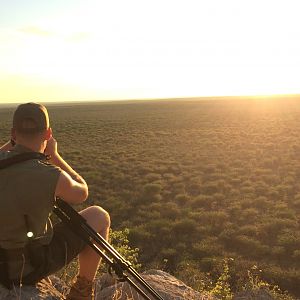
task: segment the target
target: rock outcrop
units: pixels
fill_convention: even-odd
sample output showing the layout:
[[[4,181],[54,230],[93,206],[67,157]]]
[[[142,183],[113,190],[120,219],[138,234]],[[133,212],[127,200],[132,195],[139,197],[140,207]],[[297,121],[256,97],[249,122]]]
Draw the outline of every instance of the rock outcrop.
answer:
[[[156,270],[152,270],[146,272],[142,274],[143,278],[162,296],[164,300],[199,300],[214,299],[210,296],[206,295],[202,295],[186,285],[185,284],[169,274],[162,271]],[[103,276],[97,283],[97,300],[111,300],[115,299],[122,300],[132,299],[135,300],[139,300],[144,299],[127,283],[120,283],[108,282],[107,276]]]
[[[166,300],[190,300],[213,299],[210,295],[202,295],[169,274],[158,270],[151,270],[142,274],[142,277]],[[0,300],[7,300],[20,299],[23,300],[33,300],[42,299],[51,300],[64,299],[64,295],[66,295],[68,291],[68,287],[56,277],[52,276],[48,280],[44,280],[38,283],[35,287],[29,286],[17,287],[10,291],[0,286]],[[106,274],[96,282],[96,300],[111,300],[115,299],[122,300],[144,300],[128,283],[119,283],[112,279],[110,275]]]
[[[212,296],[199,293],[186,285],[182,282],[169,274],[159,270],[150,270],[142,274],[143,278],[162,296],[164,300],[210,300],[217,299]],[[69,287],[65,285],[65,283],[55,276],[50,276],[47,280],[43,280],[35,286],[30,286],[16,287],[12,290],[9,291],[0,285],[0,300],[37,300],[41,299],[50,300],[64,299],[69,290]],[[96,283],[96,300],[144,300],[128,283],[120,283],[115,280],[108,274],[104,274]],[[270,293],[263,289],[259,289],[251,291],[245,291],[233,296],[233,300],[272,300],[274,299]]]
[[[22,300],[32,300],[45,299],[50,300],[65,299],[64,294],[65,295],[69,288],[57,277],[51,276],[47,280],[43,280],[39,282],[36,286],[21,286],[23,287],[17,286],[12,289],[13,290],[8,290],[0,285],[0,300],[11,300],[15,299]]]

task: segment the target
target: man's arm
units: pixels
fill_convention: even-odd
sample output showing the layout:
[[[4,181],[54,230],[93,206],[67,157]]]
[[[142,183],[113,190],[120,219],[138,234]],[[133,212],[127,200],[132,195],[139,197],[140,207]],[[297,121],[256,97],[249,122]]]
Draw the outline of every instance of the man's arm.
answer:
[[[61,173],[56,187],[55,196],[62,198],[65,201],[71,203],[78,203],[82,202],[86,200],[88,196],[88,188],[87,184],[83,178],[61,157],[57,150],[57,142],[52,136],[51,139],[47,142],[47,146],[44,153],[51,156],[50,162],[58,167],[62,169],[62,173]]]
[[[56,188],[55,192],[55,196],[60,198],[69,203],[74,204],[80,203],[86,200],[88,196],[88,187],[84,180],[83,179],[84,183],[80,183],[72,179],[72,178],[69,174],[64,171],[61,172]]]

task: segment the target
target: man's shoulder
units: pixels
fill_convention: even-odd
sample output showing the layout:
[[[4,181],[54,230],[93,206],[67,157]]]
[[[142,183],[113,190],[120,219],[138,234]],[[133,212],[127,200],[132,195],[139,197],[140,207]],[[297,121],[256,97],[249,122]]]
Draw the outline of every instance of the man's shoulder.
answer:
[[[19,162],[13,165],[14,169],[21,169],[29,171],[39,170],[46,173],[48,172],[51,173],[55,173],[59,174],[63,171],[60,168],[50,163],[46,160],[35,158]],[[19,154],[19,153],[12,151],[3,151],[1,152],[0,153],[0,160],[4,160]]]
[[[47,161],[41,160],[35,160],[35,163],[37,166],[46,170],[53,171],[61,173],[62,172],[61,168],[58,167],[52,164],[46,160]]]

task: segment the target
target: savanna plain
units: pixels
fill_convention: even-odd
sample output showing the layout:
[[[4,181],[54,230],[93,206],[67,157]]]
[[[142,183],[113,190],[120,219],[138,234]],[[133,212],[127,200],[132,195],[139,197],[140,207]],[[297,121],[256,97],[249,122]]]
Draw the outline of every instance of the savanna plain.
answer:
[[[89,198],[82,206],[98,204],[105,208],[111,215],[113,230],[124,232],[131,248],[138,253],[141,270],[151,268],[162,269],[176,276],[199,291],[216,288],[217,282],[227,294],[244,289],[249,285],[266,286],[272,290],[276,284],[282,291],[288,291],[294,299],[300,296],[300,135],[300,97],[281,97],[271,98],[247,98],[164,100],[85,103],[48,105],[51,123],[60,153],[88,182],[90,191]],[[15,107],[0,107],[0,141],[5,142],[10,138],[11,119]],[[281,298],[290,298],[278,289]]]

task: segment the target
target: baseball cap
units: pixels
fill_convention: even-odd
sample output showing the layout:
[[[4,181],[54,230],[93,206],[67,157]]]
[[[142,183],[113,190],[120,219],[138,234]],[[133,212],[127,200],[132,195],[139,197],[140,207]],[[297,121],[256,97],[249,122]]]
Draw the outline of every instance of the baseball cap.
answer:
[[[32,103],[27,103],[19,105],[14,113],[13,120],[13,128],[18,132],[24,134],[33,134],[41,132],[49,127],[49,118],[48,113],[46,107],[40,104],[35,103],[31,102]]]

